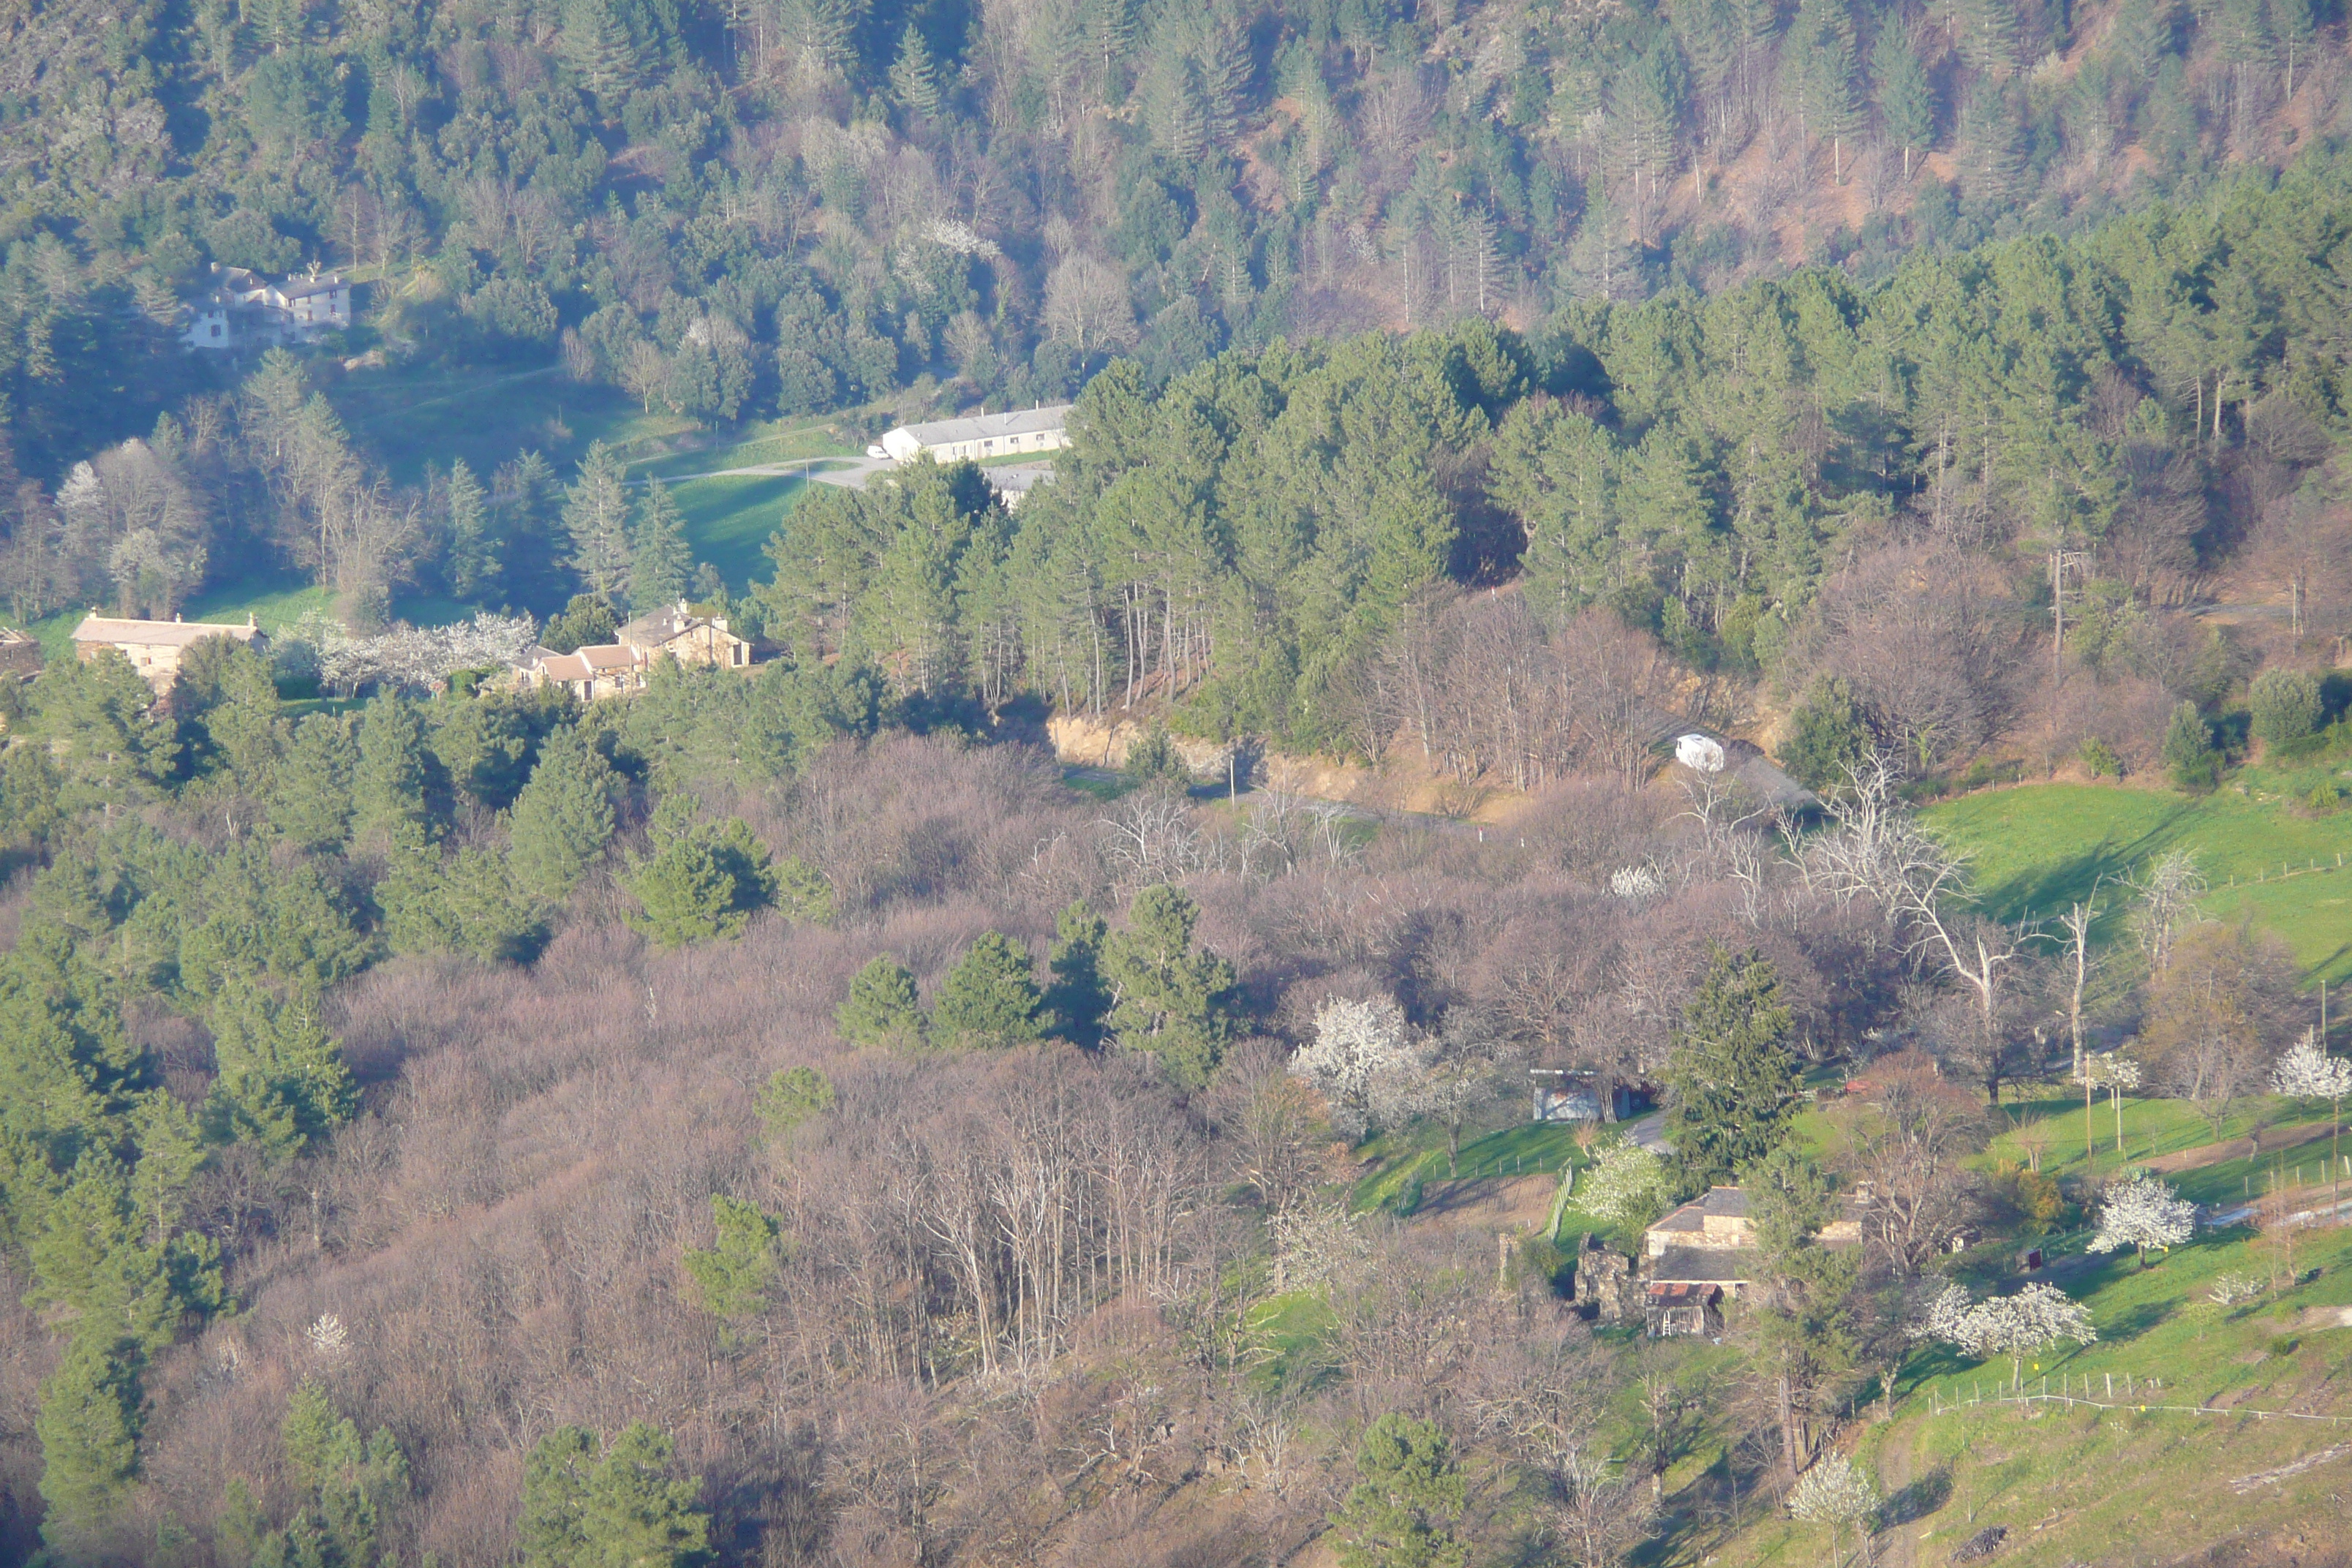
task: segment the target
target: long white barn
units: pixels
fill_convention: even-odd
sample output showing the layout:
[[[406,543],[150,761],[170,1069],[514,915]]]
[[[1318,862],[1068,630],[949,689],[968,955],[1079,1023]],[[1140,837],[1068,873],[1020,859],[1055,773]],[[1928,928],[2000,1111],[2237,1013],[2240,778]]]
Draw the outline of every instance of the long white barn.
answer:
[[[941,463],[1052,451],[1068,445],[1065,426],[1071,405],[1064,405],[931,422],[892,429],[882,437],[880,445],[889,457],[902,463],[924,454]]]

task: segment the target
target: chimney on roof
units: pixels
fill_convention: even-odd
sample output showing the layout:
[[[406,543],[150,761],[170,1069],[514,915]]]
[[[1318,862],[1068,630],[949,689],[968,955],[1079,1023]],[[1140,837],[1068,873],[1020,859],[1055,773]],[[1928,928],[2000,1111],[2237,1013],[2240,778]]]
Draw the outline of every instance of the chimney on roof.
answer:
[[[254,611],[249,610],[247,623],[248,629],[255,629],[257,624]]]
[[[180,613],[175,612],[173,618],[174,624],[178,624],[182,622],[184,617]]]

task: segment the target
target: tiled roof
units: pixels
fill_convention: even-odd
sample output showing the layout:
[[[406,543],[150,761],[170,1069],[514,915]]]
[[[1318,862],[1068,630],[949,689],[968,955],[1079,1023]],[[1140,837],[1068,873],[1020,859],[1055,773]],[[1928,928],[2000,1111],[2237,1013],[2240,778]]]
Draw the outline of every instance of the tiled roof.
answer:
[[[1654,1284],[1678,1282],[1739,1283],[1752,1278],[1758,1259],[1756,1254],[1748,1248],[1706,1247],[1670,1247],[1652,1261],[1647,1275]]]
[[[713,618],[697,615],[686,605],[673,605],[641,616],[624,625],[617,634],[623,642],[642,647],[657,646],[701,626],[718,625]]]
[[[1710,1304],[1720,1293],[1720,1287],[1713,1284],[1675,1281],[1672,1282],[1654,1282],[1647,1287],[1646,1293],[1651,1300],[1666,1305],[1674,1305],[1687,1301]]]
[[[187,647],[207,637],[224,636],[248,642],[262,635],[254,625],[246,625],[101,617],[92,613],[76,627],[70,637],[77,643],[131,644],[139,646]]]
[[[549,679],[565,681],[584,681],[593,678],[593,672],[587,663],[576,654],[549,654],[536,661],[538,669]]]

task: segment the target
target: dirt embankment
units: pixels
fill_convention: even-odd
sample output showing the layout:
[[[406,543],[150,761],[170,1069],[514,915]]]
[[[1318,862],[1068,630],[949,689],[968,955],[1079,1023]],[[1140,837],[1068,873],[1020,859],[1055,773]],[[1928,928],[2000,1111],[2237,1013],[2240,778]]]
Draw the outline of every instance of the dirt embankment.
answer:
[[[1431,813],[1469,820],[1496,821],[1527,798],[1517,792],[1480,784],[1464,784],[1424,767],[1417,751],[1404,749],[1379,771],[1323,757],[1304,757],[1257,749],[1244,742],[1237,758],[1233,745],[1170,734],[1170,741],[1189,769],[1204,781],[1229,777],[1229,765],[1237,764],[1249,784],[1378,810]],[[1055,714],[1046,721],[1047,737],[1059,761],[1071,765],[1107,769],[1123,767],[1130,749],[1159,725],[1153,716]]]

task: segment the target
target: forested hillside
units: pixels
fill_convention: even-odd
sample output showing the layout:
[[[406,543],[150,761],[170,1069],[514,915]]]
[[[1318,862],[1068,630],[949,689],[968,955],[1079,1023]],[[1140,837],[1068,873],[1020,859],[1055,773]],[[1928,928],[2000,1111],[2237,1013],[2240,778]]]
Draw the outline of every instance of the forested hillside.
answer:
[[[482,693],[282,704],[262,660],[223,638],[200,645],[167,718],[120,655],[54,664],[20,697],[0,772],[12,875],[0,922],[0,1551],[47,1568],[386,1568],[394,1564],[1191,1564],[1521,1563],[1619,1568],[1637,1548],[1749,1561],[1781,1551],[1797,1474],[1849,1475],[1857,1446],[1950,1442],[1921,1408],[2008,1366],[1957,1314],[2009,1288],[2021,1246],[2048,1247],[2113,1365],[2189,1394],[2339,1412],[2325,1342],[2350,1280],[2342,1232],[2087,1228],[2156,1153],[2275,1129],[2197,1190],[2225,1202],[2284,1151],[2324,1150],[2330,1069],[2278,941],[2200,914],[2197,862],[2169,855],[2085,904],[2069,948],[1966,908],[1968,875],[1866,765],[1821,834],[1785,844],[1705,778],[1557,780],[1497,833],[1368,826],[1276,789],[1207,805],[1151,776],[1108,802],[1076,793],[1036,749],[906,732],[926,716],[861,665],[661,672],[645,695],[591,705]],[[1755,1192],[1761,1277],[1722,1339],[1655,1342],[1570,1306],[1585,1234],[1627,1243],[1671,1201],[1737,1176]],[[2111,1432],[2168,1542],[2340,1540],[2323,1473],[2231,1502],[2225,1478],[2283,1461],[2281,1424],[2208,1424],[2185,1446],[2159,1420]],[[1671,1159],[1601,1129],[1525,1123],[1530,1066],[1664,1089]],[[1888,1528],[1921,1530],[2026,1515],[2016,1467],[1964,1466],[1938,1489],[1889,1482]],[[1858,1246],[1825,1248],[1822,1229],[1861,1182],[1876,1194]],[[2119,1096],[2093,1119],[2064,1075],[2071,1051]],[[2008,1424],[2012,1447],[2082,1430]],[[2084,1547],[2074,1522],[2032,1561]],[[2176,1254],[2143,1271],[2129,1239]]]
[[[1875,288],[1818,270],[1714,295],[1573,308],[1532,340],[1485,326],[1232,352],[1154,392],[1135,362],[1119,361],[1088,384],[1059,481],[1005,520],[974,476],[807,498],[777,534],[766,626],[807,655],[860,648],[908,689],[1037,690],[1066,709],[1131,708],[1140,695],[1171,697],[1192,729],[1378,758],[1402,736],[1450,768],[1528,787],[1573,768],[1692,673],[1776,677],[1793,695],[1833,680],[1919,771],[1966,759],[2026,716],[2045,760],[2094,737],[2123,757],[2150,761],[2174,700],[2220,703],[2266,645],[2222,642],[2168,611],[2233,572],[2294,585],[2283,651],[2344,630],[2341,480],[2332,462],[2345,362],[2335,314],[2352,191],[2326,163],[2192,207],[2162,204],[2071,241],[2021,238],[1957,257],[1915,257]],[[2054,585],[2068,593],[2067,658],[2050,659]]]
[[[1635,298],[1679,282],[1710,287],[1814,260],[1879,276],[1904,251],[2081,222],[2243,164],[2274,167],[2336,131],[2341,20],[2313,0],[1888,5],[1878,0],[1688,0],[1688,4],[1177,5],[1130,0],[1043,0],[983,7],[951,0],[587,0],[502,9],[457,4],[69,0],[16,18],[5,44],[5,374],[18,465],[47,484],[110,439],[142,433],[197,373],[164,342],[173,307],[215,263],[282,270],[318,261],[375,279],[369,342],[402,359],[543,361],[708,421],[866,404],[1055,398],[1120,350],[1164,378],[1224,346],[1486,315],[1529,327],[1570,300]]]
[[[2347,1067],[2301,987],[2343,973],[2352,741],[2352,156],[2340,146],[2345,19],[2309,1],[1320,5],[591,0],[549,5],[63,0],[14,16],[0,44],[0,595],[53,656],[0,690],[0,1555],[53,1568],[657,1568],[1741,1563],[1893,1531],[1924,1562],[2000,1521],[2018,1562],[2113,1561],[2085,1477],[2140,1500],[2132,1553],[2335,1550],[2344,1521],[2283,1424],[2011,1423],[1980,1464],[1950,1400],[2037,1354],[2259,1409],[2336,1416],[2352,1258],[2334,1209]],[[763,501],[764,568],[720,573],[665,482],[726,444],[838,454],[897,419],[1070,397],[1069,446],[1016,510],[968,463]],[[1705,1334],[1657,1341],[1604,1311],[1582,1237],[1629,1247],[1675,1202],[1737,1180],[1753,1193],[1752,1290]],[[219,266],[316,262],[361,279],[352,329],[251,357],[184,353],[171,330]],[[510,678],[531,639],[568,651],[686,597],[759,642],[752,668],[653,668],[646,690],[590,704]],[[293,579],[310,614],[194,646],[167,695],[118,654],[65,649],[82,605],[142,616],[247,606]],[[1659,749],[1690,722],[1759,742],[1822,798],[1801,825]],[[1531,1069],[1661,1100],[1663,1134],[1526,1121]],[[1449,819],[1346,809],[1293,787],[1308,752],[1439,794]],[[347,411],[430,382],[467,452],[387,446]],[[1050,720],[1139,736],[1120,775],[1060,769],[1036,739]],[[664,422],[660,460],[604,439],[580,405]],[[1187,775],[1184,737],[1233,747],[1214,792]]]
[[[2039,236],[1910,258],[1874,285],[1817,268],[1702,295],[1570,305],[1528,335],[1486,323],[1233,349],[1164,384],[1121,357],[1087,384],[1057,481],[1010,513],[975,469],[928,474],[857,492],[820,488],[786,510],[769,550],[773,577],[728,608],[803,661],[856,652],[907,700],[992,707],[1029,691],[1068,711],[1167,711],[1181,730],[1378,759],[1405,733],[1436,766],[1521,787],[1557,776],[1669,696],[1738,717],[1759,674],[1790,701],[1831,688],[1918,772],[1964,762],[2007,735],[2051,766],[2093,740],[2120,764],[2150,764],[2178,701],[2218,717],[2264,657],[2321,647],[2345,630],[2344,483],[2333,453],[2346,417],[2343,239],[2352,229],[2352,174],[2316,153],[2277,180],[2252,175],[2061,238]],[[582,593],[608,614],[726,588],[701,568],[661,485],[632,489],[601,447],[566,474],[529,450],[488,477],[454,463],[421,491],[397,489],[340,423],[313,363],[273,353],[231,395],[203,395],[69,476],[52,501],[27,486],[6,563],[19,614],[102,599],[158,616],[178,608],[217,561],[281,556],[338,590],[347,620],[367,623],[404,584],[551,613]],[[2221,633],[2178,611],[2221,592],[2278,601],[2283,616]],[[1557,639],[1574,635],[1587,679],[1566,679]]]

